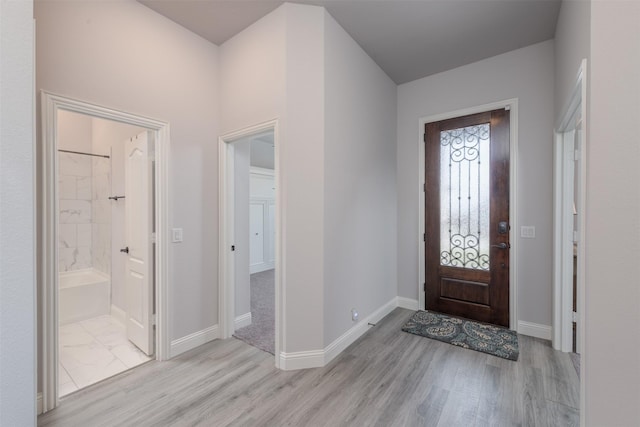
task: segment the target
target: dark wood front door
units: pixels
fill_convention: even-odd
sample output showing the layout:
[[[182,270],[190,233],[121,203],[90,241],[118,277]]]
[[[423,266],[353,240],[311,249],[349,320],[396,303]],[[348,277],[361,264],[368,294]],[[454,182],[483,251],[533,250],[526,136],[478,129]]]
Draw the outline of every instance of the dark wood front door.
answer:
[[[509,327],[509,317],[509,111],[502,109],[425,124],[426,162],[425,211],[426,215],[425,256],[426,269],[425,297],[426,309]]]

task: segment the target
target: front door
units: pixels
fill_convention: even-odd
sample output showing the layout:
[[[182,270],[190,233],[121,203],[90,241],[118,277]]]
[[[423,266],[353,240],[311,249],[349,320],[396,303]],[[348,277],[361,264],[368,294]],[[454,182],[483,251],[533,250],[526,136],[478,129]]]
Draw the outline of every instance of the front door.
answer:
[[[426,268],[425,299],[426,309],[509,327],[509,111],[501,109],[432,123],[425,124],[426,161],[425,210],[426,214],[425,241]]]

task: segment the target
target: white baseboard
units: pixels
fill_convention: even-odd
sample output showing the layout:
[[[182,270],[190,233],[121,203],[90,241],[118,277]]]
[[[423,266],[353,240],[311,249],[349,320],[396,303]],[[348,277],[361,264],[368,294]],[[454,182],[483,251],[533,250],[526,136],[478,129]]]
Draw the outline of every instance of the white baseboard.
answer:
[[[551,326],[533,323],[519,320],[518,325],[517,332],[524,335],[530,336],[547,340],[552,340],[552,328]]]
[[[251,325],[252,321],[252,316],[251,312],[249,312],[235,318],[234,325],[234,330],[235,330]]]
[[[314,351],[305,351],[289,353],[281,352],[279,358],[279,368],[282,370],[295,370],[313,368],[325,366],[324,359],[324,350],[316,350]]]
[[[397,298],[394,298],[379,308],[374,313],[359,321],[342,335],[327,346],[324,350],[324,363],[327,364],[365,333],[366,333],[371,326],[367,325],[370,323],[375,324],[387,315],[397,307]]]
[[[370,315],[358,322],[338,338],[322,350],[308,351],[289,353],[280,352],[279,367],[283,370],[292,370],[312,368],[325,366],[361,336],[370,328],[369,323],[375,324],[387,315],[397,307],[397,298],[393,298]]]
[[[37,393],[36,403],[37,415],[39,415],[43,413],[43,400],[42,393],[40,392]]]
[[[114,318],[124,325],[126,325],[126,312],[118,307],[112,304],[111,306],[110,313]]]
[[[397,299],[397,305],[398,307],[407,309],[412,310],[419,310],[419,301],[416,299],[412,299],[398,296]]]
[[[170,347],[170,358],[172,358],[197,347],[220,337],[219,325],[215,325],[210,327],[172,341]]]

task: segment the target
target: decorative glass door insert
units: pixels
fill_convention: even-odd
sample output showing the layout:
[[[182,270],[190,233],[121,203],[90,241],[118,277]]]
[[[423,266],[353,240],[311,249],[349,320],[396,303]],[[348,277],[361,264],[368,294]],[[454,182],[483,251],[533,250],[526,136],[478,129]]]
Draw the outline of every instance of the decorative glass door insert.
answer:
[[[482,270],[489,270],[490,260],[489,242],[490,208],[490,127],[489,122],[477,125],[464,127],[440,132],[440,204],[441,208],[440,229],[440,263],[444,266],[458,267]]]

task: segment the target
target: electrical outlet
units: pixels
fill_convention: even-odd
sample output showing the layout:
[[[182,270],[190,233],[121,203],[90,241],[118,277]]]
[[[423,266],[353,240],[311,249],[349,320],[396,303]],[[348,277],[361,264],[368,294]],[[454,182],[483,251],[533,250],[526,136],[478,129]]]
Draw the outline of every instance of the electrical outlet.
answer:
[[[353,322],[358,321],[359,317],[359,313],[358,312],[355,308],[351,310],[352,320]]]
[[[172,231],[172,242],[177,243],[182,242],[183,240],[183,229],[179,228],[173,228]]]
[[[536,235],[535,230],[535,226],[521,226],[521,237],[524,238],[535,238]]]

